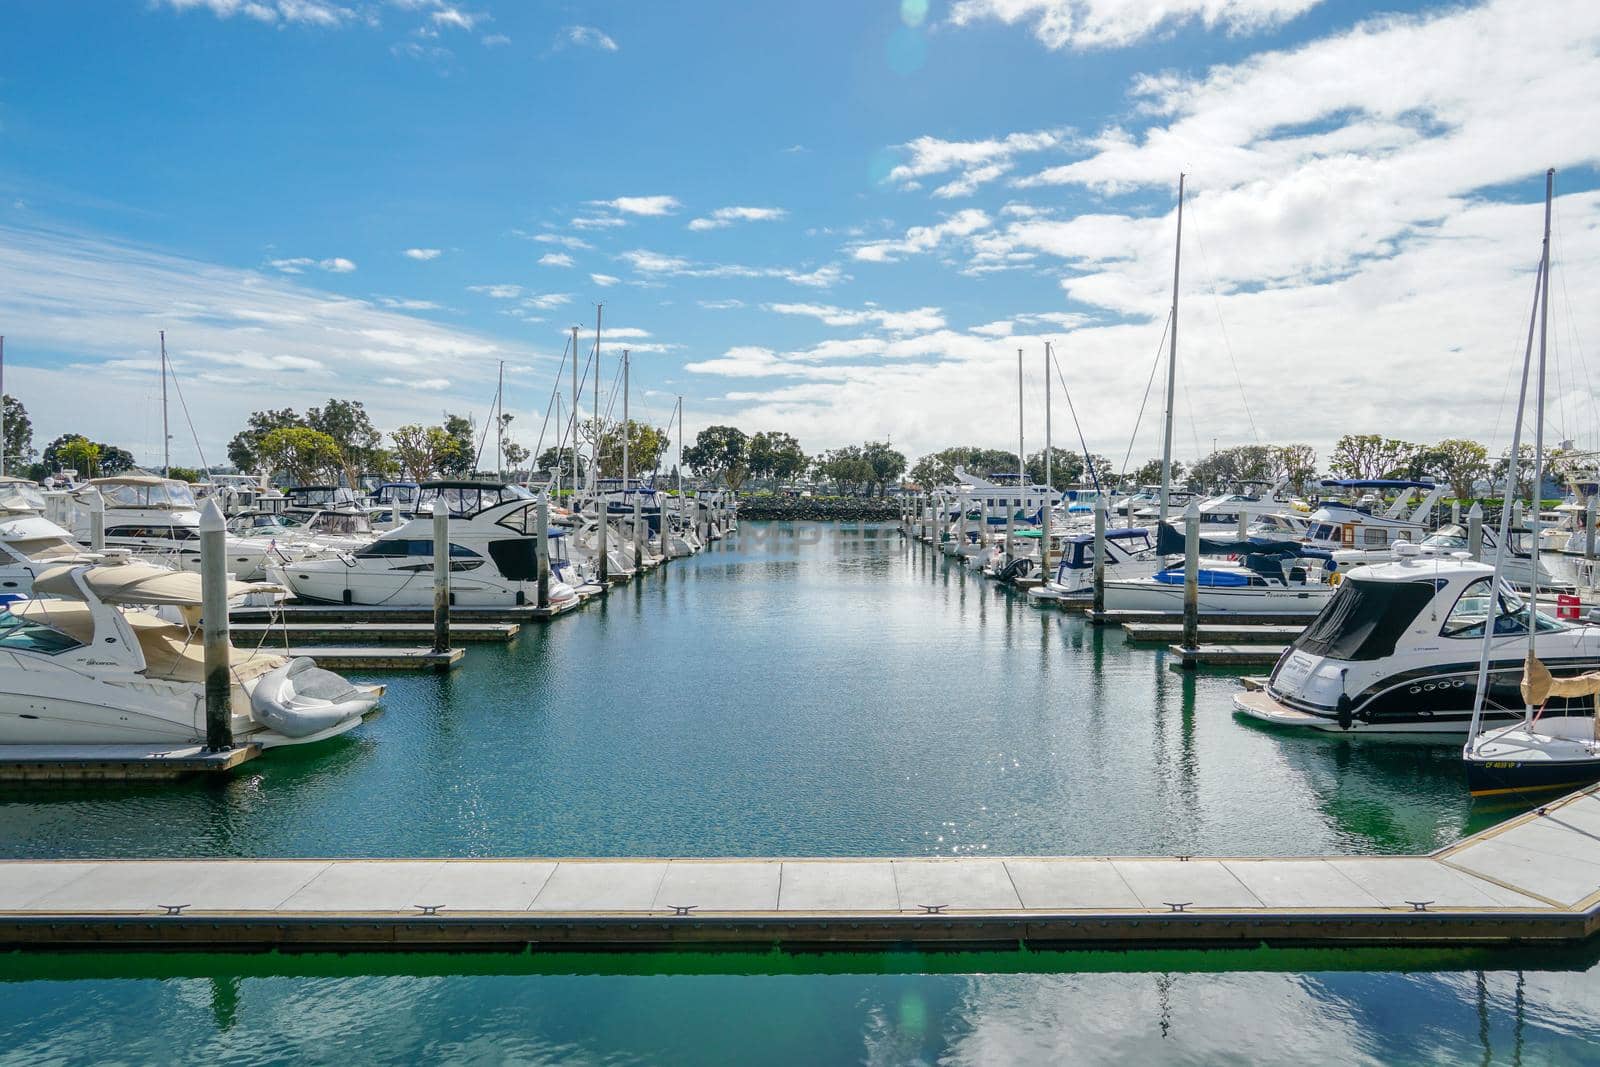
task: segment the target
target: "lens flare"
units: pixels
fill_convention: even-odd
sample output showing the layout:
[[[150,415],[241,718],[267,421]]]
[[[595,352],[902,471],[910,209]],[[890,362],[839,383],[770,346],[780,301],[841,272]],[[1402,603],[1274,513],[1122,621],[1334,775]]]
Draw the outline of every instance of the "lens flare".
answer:
[[[890,68],[899,75],[908,76],[915,73],[922,68],[926,57],[926,48],[923,36],[919,31],[906,27],[898,27],[890,37],[887,46],[887,57]]]
[[[906,26],[914,28],[921,25],[926,19],[928,12],[928,0],[901,0],[901,18]]]

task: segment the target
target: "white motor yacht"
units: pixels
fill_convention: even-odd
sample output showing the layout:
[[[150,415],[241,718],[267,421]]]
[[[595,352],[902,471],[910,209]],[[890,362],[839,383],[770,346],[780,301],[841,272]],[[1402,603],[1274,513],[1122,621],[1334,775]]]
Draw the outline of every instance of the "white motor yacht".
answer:
[[[426,512],[430,502],[449,507],[451,603],[459,606],[500,607],[537,603],[537,504],[530,494],[519,487],[500,483],[442,481],[422,483],[421,515],[352,552],[295,560],[274,570],[276,578],[302,599],[335,603],[421,607],[433,604],[433,515]],[[557,606],[575,598],[582,580],[565,554],[563,530],[552,529],[548,541],[551,548],[550,601]]]
[[[1306,540],[1309,545],[1330,550],[1343,548],[1384,549],[1398,539],[1418,543],[1429,533],[1428,518],[1449,486],[1429,482],[1387,479],[1328,479],[1320,483],[1323,487],[1356,490],[1396,491],[1396,495],[1389,507],[1380,512],[1378,498],[1353,502],[1330,500],[1319,502],[1309,519],[1310,528]],[[1424,494],[1413,509],[1409,503],[1418,491]]]
[[[77,544],[69,531],[44,517],[46,501],[38,485],[24,479],[0,476],[0,604],[32,595],[34,579],[46,569],[68,562],[93,562],[96,557]]]
[[[1496,530],[1485,526],[1481,531],[1483,560],[1491,564],[1501,557],[1503,579],[1519,589],[1531,588],[1534,575],[1534,564],[1526,545],[1527,531],[1511,531],[1511,551],[1502,553],[1499,548],[1499,536]],[[1469,531],[1460,525],[1446,524],[1423,539],[1418,546],[1421,556],[1443,555],[1449,556],[1470,551]],[[1344,568],[1365,564],[1390,562],[1397,558],[1395,545],[1380,549],[1346,549],[1333,551],[1333,558]],[[1546,591],[1564,591],[1570,589],[1571,583],[1558,578],[1541,562],[1538,566],[1539,587]]]
[[[1325,551],[1287,542],[1224,541],[1201,538],[1198,574],[1198,611],[1209,614],[1315,614],[1333,594],[1331,579],[1338,566]],[[1104,583],[1106,611],[1183,612],[1185,580],[1183,556],[1186,546],[1185,537],[1168,526],[1158,528],[1157,551],[1170,560],[1166,567],[1147,577],[1122,578]]]
[[[1095,536],[1079,533],[1064,538],[1059,564],[1052,579],[1028,591],[1029,602],[1044,603],[1065,599],[1083,599],[1093,595]],[[1144,527],[1107,529],[1105,541],[1105,576],[1107,581],[1149,577],[1162,567],[1162,557],[1158,555],[1149,530]]]
[[[104,505],[104,544],[107,549],[127,549],[135,559],[197,572],[199,565],[199,514],[197,501],[188,482],[146,474],[125,474],[91,480],[72,495],[72,525],[74,536],[85,546],[90,542],[91,491],[99,493]],[[283,559],[270,540],[229,536],[226,542],[229,572],[246,581],[262,578],[270,565]]]
[[[0,744],[191,744],[204,742],[206,732],[204,661],[199,624],[201,577],[141,563],[115,561],[105,564],[63,564],[40,574],[34,585],[39,597],[0,608]],[[381,698],[383,687],[356,686],[304,659],[232,650],[231,657],[233,732],[236,741],[271,747],[322,740],[354,728]],[[229,595],[248,593],[251,587],[230,581]],[[184,622],[172,622],[155,611],[173,613]]]
[[[1264,689],[1235,696],[1236,710],[1250,717],[1278,725],[1361,733],[1466,733],[1472,715],[1480,653],[1488,617],[1494,617],[1489,682],[1490,702],[1515,712],[1489,711],[1486,721],[1504,723],[1521,717],[1520,683],[1527,632],[1527,605],[1507,584],[1491,597],[1494,568],[1464,556],[1425,556],[1404,546],[1396,563],[1356,567],[1344,576],[1333,598],[1275,666]],[[1600,668],[1600,627],[1567,624],[1539,613],[1540,656],[1565,671]]]

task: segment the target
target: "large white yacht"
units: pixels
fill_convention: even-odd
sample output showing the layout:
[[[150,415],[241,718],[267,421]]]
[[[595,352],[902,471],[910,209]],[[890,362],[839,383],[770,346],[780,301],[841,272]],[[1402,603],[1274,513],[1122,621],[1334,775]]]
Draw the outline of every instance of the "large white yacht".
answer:
[[[199,513],[196,498],[188,482],[146,474],[125,474],[94,479],[74,492],[72,499],[72,524],[74,536],[84,545],[90,542],[91,491],[99,493],[104,503],[104,542],[106,549],[127,549],[135,558],[188,570],[199,569]],[[229,536],[226,543],[229,572],[247,581],[262,578],[268,566],[284,558],[270,540]]]
[[[1303,506],[1302,502],[1289,498],[1280,498],[1277,494],[1287,488],[1287,479],[1274,483],[1244,483],[1268,485],[1260,495],[1241,490],[1207,498],[1199,504],[1202,536],[1235,536],[1242,516],[1247,527],[1260,519]]]
[[[1396,563],[1356,567],[1345,576],[1333,598],[1275,666],[1264,689],[1235,696],[1235,709],[1247,716],[1278,725],[1357,733],[1466,733],[1471,717],[1486,619],[1494,618],[1489,683],[1491,704],[1514,712],[1489,711],[1486,722],[1506,722],[1521,718],[1520,686],[1527,631],[1527,606],[1507,584],[1491,596],[1494,568],[1463,556],[1423,556],[1417,549],[1403,547]],[[1566,624],[1541,613],[1538,617],[1540,657],[1564,672],[1600,668],[1600,627]]]
[[[498,607],[537,603],[537,503],[527,491],[509,484],[465,481],[423,482],[419,516],[384,534],[352,553],[338,553],[292,561],[273,570],[278,580],[302,599],[337,603],[420,607],[432,605],[434,556],[432,502],[449,508],[451,599],[457,606]],[[581,580],[564,553],[564,532],[552,529],[550,599],[557,606],[577,597]]]
[[[1209,614],[1315,614],[1334,593],[1330,579],[1339,568],[1326,551],[1286,542],[1225,541],[1201,538],[1198,577],[1198,611]],[[1185,579],[1183,559],[1186,546],[1185,536],[1168,526],[1158,527],[1156,550],[1172,562],[1148,577],[1121,578],[1105,582],[1105,606],[1107,611],[1151,611],[1174,613],[1183,611]]]
[[[1318,503],[1309,520],[1307,543],[1323,549],[1356,548],[1363,549],[1386,548],[1398,539],[1419,543],[1429,533],[1428,518],[1449,486],[1429,482],[1389,479],[1327,479],[1320,483],[1323,487],[1350,490],[1376,490],[1353,502],[1325,500]],[[1390,491],[1396,494],[1389,507],[1379,512],[1380,494]],[[1410,502],[1419,491],[1423,495],[1413,509]]]
[[[0,608],[0,744],[191,744],[205,741],[204,651],[198,630],[201,598],[200,575],[115,559],[107,564],[63,564],[38,575],[34,590],[43,596]],[[357,686],[305,659],[232,650],[231,655],[233,730],[235,741],[271,747],[312,742],[340,734],[358,725],[382,695],[382,687]],[[230,582],[230,595],[246,593],[251,587]],[[166,610],[184,622],[172,622],[155,611]]]
[[[96,558],[77,544],[69,531],[44,517],[46,501],[38,485],[23,479],[0,476],[0,604],[32,595],[34,579],[46,569],[67,562],[91,562]]]

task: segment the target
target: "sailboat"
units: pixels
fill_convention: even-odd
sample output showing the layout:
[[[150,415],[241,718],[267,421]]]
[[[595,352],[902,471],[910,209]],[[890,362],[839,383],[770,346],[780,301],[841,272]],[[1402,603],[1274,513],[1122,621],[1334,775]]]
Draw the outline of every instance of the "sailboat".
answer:
[[[1525,619],[1526,649],[1520,691],[1524,708],[1520,720],[1499,728],[1482,729],[1492,633],[1500,625],[1486,626],[1472,724],[1463,755],[1469,792],[1478,796],[1573,788],[1600,780],[1600,671],[1590,671],[1571,677],[1555,678],[1538,656],[1539,634],[1571,628],[1538,612],[1539,589],[1530,589]],[[1544,473],[1543,447],[1550,268],[1550,241],[1554,169],[1547,171],[1542,255],[1535,306],[1539,334],[1533,462],[1530,555],[1533,569],[1537,574],[1540,547],[1538,534],[1539,492]],[[1533,349],[1533,323],[1530,319],[1529,343],[1525,355],[1519,404],[1508,461],[1507,500],[1515,486],[1520,446],[1521,422]],[[1510,504],[1501,511],[1501,544],[1509,539]],[[1498,587],[1503,567],[1498,556],[1494,576]],[[1559,701],[1558,713],[1550,714],[1552,701]]]

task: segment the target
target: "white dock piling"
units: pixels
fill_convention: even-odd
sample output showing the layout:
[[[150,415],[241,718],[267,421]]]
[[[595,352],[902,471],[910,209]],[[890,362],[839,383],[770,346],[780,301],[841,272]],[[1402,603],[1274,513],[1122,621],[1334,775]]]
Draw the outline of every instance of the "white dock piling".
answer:
[[[90,547],[93,552],[105,552],[105,505],[104,498],[97,489],[90,488],[89,496]]]
[[[1584,559],[1592,561],[1596,558],[1597,548],[1596,522],[1597,518],[1597,505],[1600,505],[1600,495],[1591,495],[1586,502],[1585,525]]]
[[[1097,497],[1095,512],[1093,581],[1093,613],[1097,620],[1105,610],[1104,592],[1106,557],[1107,502],[1104,497]]]
[[[210,497],[205,503],[200,520],[202,604],[202,628],[206,721],[206,749],[215,752],[229,751],[234,747],[232,727],[229,624],[226,562],[226,523],[216,500]],[[100,514],[103,522],[103,501],[95,494],[101,509]]]
[[[1200,534],[1200,511],[1198,502],[1193,500],[1185,510],[1185,550],[1183,632],[1183,649],[1193,650],[1199,647],[1198,626],[1199,548]]]
[[[433,611],[434,633],[433,651],[437,653],[447,652],[450,648],[449,618],[450,606],[449,507],[441,497],[431,502],[433,522]]]
[[[1481,503],[1475,501],[1468,513],[1468,550],[1472,559],[1481,561],[1483,554],[1482,549],[1483,511]]]
[[[549,492],[543,492],[539,495],[535,508],[535,520],[537,524],[536,546],[537,606],[541,609],[548,609],[550,605],[550,558],[548,534],[549,528]]]

